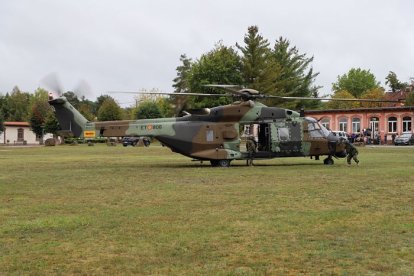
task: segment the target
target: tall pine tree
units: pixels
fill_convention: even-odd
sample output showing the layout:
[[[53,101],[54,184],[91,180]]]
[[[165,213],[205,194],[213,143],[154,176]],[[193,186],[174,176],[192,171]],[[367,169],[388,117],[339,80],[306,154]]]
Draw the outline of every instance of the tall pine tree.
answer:
[[[319,87],[313,84],[319,73],[314,73],[311,64],[313,61],[313,57],[307,59],[306,54],[300,54],[296,46],[292,47],[290,46],[290,42],[286,39],[280,37],[275,43],[272,53],[272,57],[277,64],[280,70],[278,75],[273,81],[275,93],[280,96],[307,97],[318,97],[318,91]],[[311,107],[313,108],[318,105],[319,101],[313,101],[306,100],[302,101],[296,101],[286,102],[284,106],[292,108]]]
[[[244,38],[245,45],[243,46],[236,44],[236,46],[242,54],[241,60],[242,62],[242,74],[245,86],[262,92],[268,88],[268,83],[276,68],[271,58],[271,52],[268,40],[263,38],[263,36],[259,34],[259,30],[257,26],[250,26],[247,33]]]

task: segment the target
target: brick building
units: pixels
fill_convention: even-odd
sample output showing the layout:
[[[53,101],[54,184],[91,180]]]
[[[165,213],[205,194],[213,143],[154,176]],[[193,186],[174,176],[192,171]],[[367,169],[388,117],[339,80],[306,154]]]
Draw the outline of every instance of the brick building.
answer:
[[[382,107],[346,109],[328,110],[310,110],[305,112],[306,116],[312,117],[318,120],[326,127],[331,130],[340,131],[344,131],[351,135],[360,133],[365,129],[372,129],[372,138],[377,135],[378,135],[382,143],[390,143],[393,136],[398,135],[404,132],[408,132],[413,133],[414,111],[414,106],[404,106],[402,103],[410,91],[397,92],[387,92],[387,99],[400,101],[400,103],[389,105]]]

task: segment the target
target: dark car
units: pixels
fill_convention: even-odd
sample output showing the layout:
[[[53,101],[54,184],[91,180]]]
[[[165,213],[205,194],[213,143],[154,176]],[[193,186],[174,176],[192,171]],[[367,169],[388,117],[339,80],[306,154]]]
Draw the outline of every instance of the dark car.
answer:
[[[399,136],[397,136],[394,140],[394,144],[397,145],[413,145],[414,143],[414,134],[410,133],[404,133]]]
[[[122,143],[124,147],[129,146],[127,145],[135,146],[142,140],[143,145],[147,147],[150,145],[150,140],[148,138],[144,137],[125,137],[122,139]]]

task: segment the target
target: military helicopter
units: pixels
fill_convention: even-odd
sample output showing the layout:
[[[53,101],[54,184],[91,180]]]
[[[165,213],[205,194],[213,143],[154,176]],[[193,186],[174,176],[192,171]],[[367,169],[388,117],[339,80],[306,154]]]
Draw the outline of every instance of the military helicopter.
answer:
[[[334,165],[333,157],[342,158],[346,156],[345,145],[339,142],[339,138],[334,135],[315,119],[304,116],[304,112],[298,112],[288,109],[267,106],[254,100],[266,98],[322,100],[330,100],[325,98],[264,96],[254,89],[243,88],[224,94],[177,93],[173,95],[211,96],[213,97],[222,96],[239,97],[238,101],[228,105],[207,108],[191,113],[187,112],[183,117],[169,118],[92,122],[88,121],[81,113],[72,106],[64,96],[58,96],[54,93],[49,93],[49,104],[53,107],[62,130],[71,133],[76,137],[91,139],[99,137],[121,137],[130,136],[155,138],[173,151],[196,160],[209,161],[213,167],[229,167],[232,160],[247,160],[246,164],[251,165],[253,160],[300,156],[314,158],[318,161],[321,156],[327,156],[322,162],[327,165]],[[232,88],[226,85],[211,85],[226,88]],[[245,146],[242,142],[243,137],[246,141]],[[351,99],[335,99],[347,101]]]

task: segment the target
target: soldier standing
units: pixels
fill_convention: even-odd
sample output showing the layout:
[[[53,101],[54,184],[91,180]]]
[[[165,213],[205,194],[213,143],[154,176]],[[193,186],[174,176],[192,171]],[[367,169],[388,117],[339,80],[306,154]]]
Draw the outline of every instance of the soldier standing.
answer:
[[[246,147],[249,154],[249,159],[247,161],[247,165],[251,166],[253,165],[253,161],[255,154],[257,151],[257,144],[253,137],[248,137],[247,141],[246,142]]]

